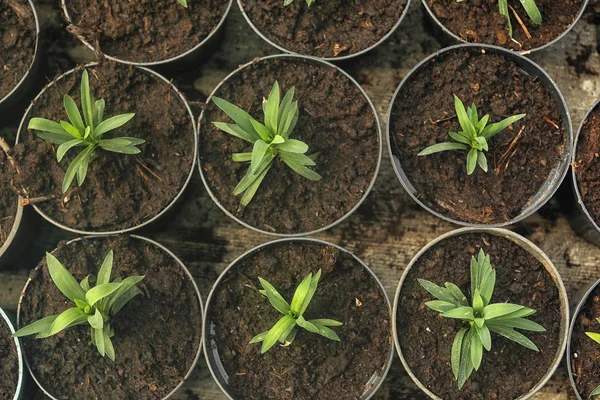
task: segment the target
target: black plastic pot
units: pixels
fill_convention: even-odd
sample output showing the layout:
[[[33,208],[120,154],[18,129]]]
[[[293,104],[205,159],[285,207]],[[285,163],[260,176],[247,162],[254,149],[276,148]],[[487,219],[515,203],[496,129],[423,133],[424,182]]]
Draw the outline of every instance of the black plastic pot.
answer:
[[[394,170],[401,184],[415,202],[435,216],[458,225],[477,228],[492,227],[502,227],[514,224],[532,215],[544,205],[555,193],[566,176],[571,161],[573,150],[573,138],[571,118],[566,102],[558,87],[547,73],[538,65],[524,56],[496,46],[476,44],[463,44],[444,48],[430,55],[413,68],[404,78],[396,90],[393,97],[388,110],[387,133],[387,140],[389,155],[392,161]],[[418,70],[422,68],[435,58],[442,54],[463,49],[475,50],[484,53],[498,53],[517,64],[524,73],[536,77],[552,95],[558,105],[562,118],[566,136],[565,145],[560,157],[544,184],[515,218],[501,223],[487,224],[470,223],[442,214],[425,204],[420,198],[418,190],[412,185],[402,167],[402,162],[393,152],[394,144],[390,124],[395,101],[404,86]]]
[[[104,235],[119,234],[132,231],[146,226],[153,223],[166,215],[182,197],[193,175],[194,170],[197,157],[198,139],[195,119],[190,107],[183,94],[167,79],[153,70],[143,67],[135,67],[140,70],[152,75],[168,84],[173,92],[178,96],[185,106],[190,117],[194,131],[194,151],[192,163],[185,182],[177,195],[173,199],[161,212],[149,219],[137,225],[113,231],[86,231],[67,226],[51,218],[42,211],[37,205],[33,204],[33,208],[46,220],[59,228],[82,235]],[[19,144],[19,139],[23,131],[26,130],[25,122],[34,104],[43,94],[47,90],[51,88],[58,81],[63,79],[69,75],[78,71],[83,68],[94,67],[100,63],[94,62],[73,69],[61,75],[55,79],[42,90],[33,100],[24,114],[18,129],[16,140],[16,144]]]
[[[375,274],[367,265],[352,253],[339,246],[318,239],[300,238],[294,239],[280,239],[260,245],[246,252],[234,260],[221,274],[213,286],[206,302],[203,325],[204,351],[207,363],[212,375],[219,387],[227,397],[232,400],[238,399],[232,390],[229,385],[229,377],[223,366],[216,343],[212,338],[215,334],[215,323],[211,320],[210,315],[211,300],[212,300],[219,288],[219,284],[227,279],[227,275],[229,271],[236,268],[236,264],[251,254],[258,252],[268,247],[288,243],[313,243],[322,245],[335,247],[341,251],[353,257],[356,261],[360,263],[368,273],[377,283],[385,297],[385,298],[391,313],[391,307],[390,302],[384,287]],[[380,387],[390,369],[393,358],[393,344],[390,342],[390,351],[389,356],[383,368],[375,372],[367,384],[363,393],[357,400],[367,400],[371,398]],[[267,385],[268,381],[261,384]]]
[[[25,369],[24,362],[23,351],[20,340],[18,338],[14,338],[14,341],[17,351],[19,367],[18,376],[17,388],[13,398],[13,400],[20,400],[24,398],[25,386]],[[11,332],[14,333],[15,331],[12,321],[2,308],[0,308],[0,324],[6,324]],[[10,396],[5,397],[10,399]]]

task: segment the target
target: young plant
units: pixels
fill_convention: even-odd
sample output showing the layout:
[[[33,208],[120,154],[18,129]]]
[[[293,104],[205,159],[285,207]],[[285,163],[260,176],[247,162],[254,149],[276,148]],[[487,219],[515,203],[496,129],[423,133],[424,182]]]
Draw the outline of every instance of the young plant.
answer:
[[[588,332],[585,334],[597,343],[600,344],[600,333]],[[600,396],[600,385],[594,389],[590,394],[589,397],[591,398],[596,396]],[[600,318],[597,318],[597,320],[600,324]]]
[[[538,324],[525,318],[535,313],[534,309],[515,304],[505,303],[490,303],[495,288],[496,272],[491,265],[489,256],[481,248],[478,257],[472,257],[470,266],[471,288],[471,304],[458,286],[452,283],[446,282],[444,287],[440,287],[430,281],[418,279],[420,285],[437,299],[424,303],[429,308],[440,313],[443,317],[463,320],[463,324],[454,340],[451,352],[451,361],[452,369],[460,390],[475,369],[476,372],[481,365],[483,354],[483,349],[490,351],[492,346],[492,340],[490,332],[494,332],[527,348],[535,351],[539,351],[538,347],[528,338],[514,329],[519,329],[536,332],[542,332],[546,329]]]
[[[262,342],[261,354],[263,354],[276,344],[278,341],[285,346],[289,346],[293,342],[299,326],[310,332],[318,334],[335,341],[340,341],[340,339],[334,331],[327,327],[334,326],[339,326],[344,325],[340,322],[329,319],[320,319],[306,320],[303,316],[315,293],[321,274],[321,269],[313,276],[312,272],[308,274],[296,289],[290,306],[270,283],[260,277],[258,278],[263,288],[260,293],[267,297],[271,305],[283,315],[269,331],[263,332],[257,335],[251,339],[250,344]]]
[[[290,138],[298,119],[299,114],[298,101],[293,99],[295,88],[290,88],[280,103],[280,90],[278,82],[275,82],[268,98],[263,101],[264,124],[259,122],[240,108],[220,98],[213,96],[212,101],[236,123],[212,122],[218,129],[253,144],[253,152],[239,153],[234,153],[231,158],[236,162],[249,162],[250,165],[244,177],[234,189],[233,194],[237,196],[243,193],[240,203],[240,208],[247,206],[255,195],[260,185],[272,166],[274,160],[277,156],[294,171],[304,177],[312,181],[322,180],[321,176],[308,167],[314,166],[318,153],[307,156],[308,146],[302,141]]]
[[[484,172],[488,172],[488,166],[487,159],[484,153],[489,150],[488,143],[489,139],[512,124],[525,117],[527,114],[521,114],[507,118],[499,122],[488,125],[490,115],[486,115],[479,120],[477,108],[475,104],[466,109],[462,101],[455,94],[454,96],[456,113],[461,129],[460,131],[447,133],[455,142],[444,142],[433,145],[421,151],[417,156],[425,156],[440,152],[457,150],[464,151],[468,151],[466,164],[467,168],[467,174],[470,175],[474,172],[478,164]]]
[[[284,6],[287,6],[291,4],[294,0],[284,0]],[[315,0],[306,0],[307,5],[310,7],[311,5]]]
[[[537,25],[542,25],[542,17],[540,12],[536,4],[535,0],[520,0],[521,3],[532,22]],[[509,10],[508,0],[498,0],[499,12],[507,18],[508,28],[510,37],[513,38],[513,30]],[[457,0],[457,2],[461,2],[465,0]]]
[[[20,329],[13,336],[18,337],[36,334],[36,339],[48,338],[70,327],[83,324],[89,324],[91,341],[103,357],[108,356],[111,360],[115,361],[115,351],[111,339],[115,334],[110,322],[129,301],[143,292],[136,286],[145,276],[133,276],[123,279],[117,278],[110,282],[110,277],[113,265],[113,251],[111,250],[104,259],[97,277],[88,274],[79,284],[65,267],[50,253],[46,253],[46,259],[49,273],[55,286],[76,305],[59,314],[46,317]],[[95,284],[91,283],[95,278]]]
[[[104,119],[105,103],[104,99],[96,100],[90,90],[88,73],[84,69],[81,82],[81,106],[83,114],[83,119],[73,98],[68,95],[64,95],[64,107],[70,123],[61,119],[60,123],[42,118],[32,118],[28,125],[28,130],[37,130],[40,138],[48,142],[59,145],[56,155],[59,163],[70,149],[78,147],[84,148],[73,160],[66,171],[62,186],[62,193],[67,192],[76,176],[80,187],[85,180],[89,165],[96,157],[96,150],[100,148],[107,151],[125,154],[137,154],[141,151],[135,146],[145,142],[144,140],[130,137],[124,137],[109,139],[102,139],[106,133],[122,126],[134,117],[133,113],[119,115]]]

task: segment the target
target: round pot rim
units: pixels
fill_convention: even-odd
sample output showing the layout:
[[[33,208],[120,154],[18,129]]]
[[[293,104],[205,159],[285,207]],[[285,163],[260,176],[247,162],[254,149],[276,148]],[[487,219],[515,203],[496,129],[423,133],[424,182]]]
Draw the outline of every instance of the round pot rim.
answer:
[[[398,95],[414,74],[436,57],[442,54],[464,49],[480,49],[485,51],[500,52],[510,60],[511,57],[516,57],[529,65],[533,68],[550,83],[550,87],[542,83],[546,90],[552,89],[561,102],[556,102],[560,111],[564,110],[567,120],[562,122],[566,125],[565,133],[565,144],[562,153],[570,162],[573,151],[573,130],[570,112],[564,96],[554,81],[543,68],[533,61],[516,52],[512,52],[501,47],[491,45],[466,43],[450,46],[439,50],[429,55],[412,68],[397,87],[391,100],[388,108],[386,130],[386,139],[389,156],[396,176],[405,190],[416,203],[433,215],[444,220],[460,226],[474,228],[500,228],[509,226],[521,221],[535,213],[550,200],[566,177],[570,165],[566,161],[562,167],[560,159],[551,171],[562,169],[554,187],[541,199],[533,206],[525,204],[524,209],[519,215],[509,220],[492,224],[472,223],[456,219],[435,210],[426,204],[414,194],[409,185],[410,181],[407,176],[403,178],[404,170],[396,165],[395,158],[391,144],[391,124],[392,112]],[[544,187],[543,183],[537,193]]]
[[[398,303],[402,287],[415,263],[427,252],[436,245],[452,237],[473,233],[485,233],[506,238],[525,250],[543,264],[547,273],[552,275],[561,304],[561,332],[559,336],[559,347],[553,358],[553,361],[546,373],[529,392],[522,395],[516,400],[524,400],[530,398],[544,386],[554,374],[562,360],[568,341],[568,329],[570,313],[566,289],[559,272],[550,259],[537,245],[522,236],[507,229],[486,227],[482,228],[473,228],[465,227],[450,231],[434,239],[422,248],[418,252],[411,260],[404,271],[398,284],[394,298],[392,324],[396,351],[405,369],[412,380],[431,400],[442,400],[424,385],[420,381],[413,372],[403,354],[398,337],[396,316],[398,311]]]
[[[40,29],[39,21],[35,7],[35,6],[32,0],[27,0],[30,7],[32,11],[35,23],[36,30],[34,50],[32,60],[25,73],[21,78],[17,84],[2,98],[0,98],[0,105],[10,98],[14,93],[16,93],[29,76],[33,67],[38,56],[39,50],[39,38],[41,30]]]
[[[17,207],[16,211],[14,215],[14,221],[8,236],[4,243],[0,247],[0,258],[5,254],[12,244],[18,232],[22,222],[23,215],[24,209],[21,203],[22,199],[23,200],[21,196],[17,196]]]
[[[541,46],[532,48],[533,49],[519,51],[497,46],[504,49],[507,51],[522,55],[523,56],[531,54],[547,48],[553,45],[565,37],[574,27],[579,21],[583,15],[589,1],[590,0],[583,0],[582,5],[572,24],[558,36],[551,41]],[[445,26],[438,18],[427,3],[427,0],[421,0],[424,6],[430,16],[441,29],[447,34],[459,42],[466,44],[482,44],[484,43],[470,42],[465,40]]]
[[[231,400],[237,400],[222,385],[217,377],[218,375],[209,359],[208,336],[204,334],[209,322],[209,309],[210,303],[217,290],[219,285],[229,271],[233,269],[238,262],[255,252],[267,247],[278,245],[284,243],[300,242],[303,243],[311,243],[334,247],[347,254],[351,255],[370,275],[376,282],[383,294],[387,304],[389,313],[392,313],[392,306],[384,286],[372,269],[363,261],[352,252],[340,246],[321,239],[297,237],[295,238],[281,238],[257,245],[234,259],[221,273],[213,285],[206,301],[205,311],[203,315],[203,342],[204,354],[208,368],[214,380],[225,395]],[[390,370],[394,354],[394,346],[391,342],[388,356],[383,369],[381,377],[378,380],[377,384],[373,386],[370,395],[362,400],[368,400],[378,391]]]
[[[14,344],[17,350],[18,364],[19,371],[18,372],[18,378],[14,400],[18,400],[19,399],[24,386],[24,368],[25,370],[23,352],[21,344],[19,338],[13,337]],[[15,333],[14,325],[13,324],[6,314],[4,310],[0,306],[0,324],[2,319],[8,327],[10,332],[13,334]]]
[[[271,236],[286,238],[296,238],[302,236],[314,235],[330,229],[344,221],[354,213],[363,203],[371,192],[379,174],[382,161],[383,151],[383,136],[381,122],[375,106],[371,99],[359,83],[351,76],[346,72],[337,66],[327,61],[309,56],[290,54],[280,54],[267,56],[255,59],[239,67],[224,78],[220,82],[213,90],[206,100],[205,105],[208,105],[214,95],[221,87],[225,82],[242,70],[256,63],[277,58],[283,58],[298,59],[320,64],[335,69],[346,77],[360,92],[367,102],[370,107],[375,119],[377,127],[378,151],[376,166],[369,184],[360,200],[346,213],[341,217],[323,227],[311,231],[291,233],[281,233],[264,230],[251,225],[239,218],[224,207],[212,190],[202,168],[201,151],[198,151],[198,168],[205,188],[210,197],[217,206],[229,217],[245,227],[254,231]],[[201,132],[205,109],[203,109],[199,117],[197,127],[197,138],[199,141]]]
[[[200,307],[202,321],[204,322],[204,308],[200,291],[192,275],[183,262],[170,250],[165,246],[158,242],[140,235],[131,234],[126,236],[143,241],[156,247],[167,254],[176,261],[192,284],[196,294]],[[194,370],[204,348],[203,344],[204,340],[204,328],[202,327],[200,334],[200,342],[194,360],[185,376],[177,386],[162,399],[165,400],[171,398],[177,391],[188,379]],[[30,374],[34,381],[43,392],[47,396],[52,400],[58,400],[56,397],[52,396],[38,380],[31,368],[27,356],[24,354],[25,363]],[[65,245],[66,246],[78,241],[100,239],[121,236],[117,234],[109,234],[111,235],[93,236],[85,236],[76,238],[68,241]],[[20,318],[21,304],[29,285],[32,280],[30,275],[21,292],[17,310],[17,325],[20,326]],[[56,248],[50,253],[53,253],[58,249]],[[40,267],[38,264],[34,270]]]
[[[123,64],[131,65],[139,67],[151,67],[162,66],[182,59],[198,50],[208,42],[220,29],[224,24],[233,4],[233,0],[229,0],[227,7],[218,23],[206,37],[190,49],[183,53],[163,60],[146,62],[137,62],[125,60],[102,53],[104,58]],[[65,0],[61,0],[61,7],[63,11],[63,16],[68,24],[73,24],[72,20],[68,11],[68,7]],[[77,35],[77,39],[93,52],[95,52],[95,48],[86,40]]]
[[[196,161],[198,157],[198,137],[195,119],[189,105],[181,91],[162,75],[148,68],[140,66],[134,66],[138,69],[155,77],[159,81],[167,83],[172,91],[179,97],[186,109],[190,118],[192,125],[194,140],[194,150],[187,177],[176,196],[158,213],[152,217],[138,224],[129,227],[107,231],[90,230],[88,231],[67,226],[62,223],[55,220],[42,211],[36,204],[31,204],[37,213],[50,223],[64,230],[83,235],[109,235],[127,233],[141,228],[153,223],[158,220],[171,209],[182,196],[191,181],[195,168]],[[94,62],[78,66],[66,72],[55,78],[52,82],[45,86],[39,94],[33,99],[22,117],[17,133],[15,144],[18,144],[22,133],[25,129],[24,124],[35,102],[51,87],[56,83],[69,75],[77,72],[82,69],[95,67],[101,64],[101,62]],[[186,174],[183,171],[182,175]]]
[[[579,392],[574,380],[572,367],[571,363],[572,359],[571,354],[572,354],[571,345],[576,321],[581,311],[586,304],[593,291],[599,287],[600,287],[600,279],[592,284],[590,288],[586,291],[582,298],[577,305],[576,309],[573,313],[571,322],[569,327],[567,347],[566,354],[566,361],[568,370],[569,380],[571,385],[578,400],[588,399],[586,397],[582,397]]]

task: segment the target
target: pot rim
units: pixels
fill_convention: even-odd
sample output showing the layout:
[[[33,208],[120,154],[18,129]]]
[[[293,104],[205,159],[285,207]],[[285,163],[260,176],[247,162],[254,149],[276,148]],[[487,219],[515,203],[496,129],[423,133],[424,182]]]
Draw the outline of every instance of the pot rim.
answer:
[[[22,199],[23,200],[21,196],[17,196],[17,208],[15,214],[14,213],[15,218],[9,234],[7,238],[0,248],[0,259],[11,246],[20,228],[23,216],[24,209],[21,203]]]
[[[210,323],[208,319],[210,303],[217,290],[219,285],[229,271],[233,269],[237,263],[251,254],[264,248],[292,242],[311,243],[334,247],[345,253],[350,255],[368,272],[378,285],[385,298],[388,308],[388,312],[392,313],[391,303],[384,286],[372,269],[364,262],[352,252],[338,245],[320,239],[296,237],[297,238],[281,238],[257,245],[234,259],[221,273],[213,285],[206,301],[206,310],[203,315],[203,341],[204,353],[207,365],[214,380],[225,395],[231,400],[238,400],[229,393],[223,386],[218,378],[220,376],[213,366],[210,360],[209,355],[211,349],[208,348],[210,334],[206,330]],[[381,374],[375,385],[370,387],[370,395],[359,400],[368,400],[378,391],[390,370],[394,354],[394,344],[390,343],[389,353]]]
[[[436,245],[452,237],[473,233],[477,234],[484,233],[505,238],[511,241],[526,251],[544,265],[546,272],[551,275],[557,288],[559,299],[561,303],[561,330],[559,347],[548,370],[541,380],[527,393],[515,400],[524,400],[530,398],[543,387],[557,370],[567,346],[569,318],[570,314],[567,293],[559,272],[546,254],[535,244],[522,236],[507,229],[486,227],[482,228],[473,228],[465,227],[450,231],[434,239],[422,248],[418,252],[411,260],[404,271],[398,284],[394,299],[392,323],[396,351],[406,371],[413,381],[431,400],[442,400],[419,381],[408,364],[404,356],[398,339],[397,322],[398,303],[402,287],[412,267],[420,260],[422,256]]]
[[[102,53],[104,58],[123,64],[132,65],[138,67],[151,67],[162,66],[180,60],[197,51],[212,39],[224,24],[233,4],[233,0],[229,0],[227,7],[218,23],[212,30],[207,37],[206,37],[190,49],[183,53],[163,60],[147,62],[137,62],[125,60]],[[73,24],[73,22],[68,11],[68,7],[65,0],[61,0],[61,8],[63,11],[63,16],[69,25]],[[77,39],[93,52],[95,52],[95,48],[86,40],[77,35]]]
[[[171,209],[182,196],[189,184],[194,173],[196,161],[198,157],[198,135],[195,120],[189,104],[181,92],[168,80],[160,74],[148,68],[140,66],[134,66],[138,69],[155,77],[159,81],[167,83],[172,91],[179,96],[189,115],[192,125],[194,140],[194,150],[191,163],[187,177],[176,196],[157,214],[139,224],[125,228],[107,231],[91,230],[88,231],[70,227],[59,222],[50,217],[39,208],[36,204],[31,204],[37,213],[50,223],[64,230],[83,235],[110,235],[126,233],[139,229],[153,223],[158,220]],[[26,120],[32,108],[37,100],[51,87],[57,82],[72,74],[84,69],[98,66],[102,62],[91,62],[91,63],[80,65],[60,75],[42,89],[38,95],[33,99],[22,117],[17,133],[15,144],[18,144],[22,132],[27,130],[24,126]]]
[[[18,378],[16,390],[14,397],[14,400],[19,400],[23,391],[24,383],[24,359],[22,347],[19,338],[13,337],[14,344],[17,350],[18,364],[19,371],[18,372]],[[3,309],[0,306],[0,323],[4,320],[10,331],[13,335],[15,332],[14,325]]]
[[[469,44],[450,45],[431,54],[418,63],[402,80],[396,89],[388,107],[386,130],[386,141],[389,155],[396,176],[404,189],[417,204],[435,216],[456,225],[472,228],[500,228],[512,225],[532,215],[547,203],[556,192],[566,176],[568,172],[573,153],[573,132],[571,116],[567,103],[562,93],[554,81],[543,68],[531,60],[518,53],[497,46],[482,44]],[[451,216],[445,215],[435,210],[423,202],[413,191],[412,185],[401,166],[397,165],[401,162],[393,153],[391,140],[392,132],[390,127],[393,109],[398,95],[414,74],[433,59],[445,53],[457,51],[462,49],[471,50],[479,49],[483,51],[499,52],[511,62],[516,58],[528,64],[549,82],[549,85],[541,84],[551,93],[561,101],[555,100],[560,112],[564,112],[565,143],[562,154],[546,180],[538,190],[537,194],[541,193],[546,184],[552,188],[532,206],[529,202],[525,203],[519,215],[507,221],[490,224],[472,223],[456,219]],[[552,177],[552,171],[560,171],[556,180],[548,184],[548,180]]]
[[[170,250],[165,246],[158,242],[140,235],[131,234],[126,236],[143,241],[156,247],[160,250],[164,252],[176,261],[187,276],[194,288],[200,307],[201,318],[204,322],[204,308],[200,291],[192,275],[183,262]],[[177,391],[188,379],[194,370],[203,350],[204,332],[203,326],[200,333],[200,342],[194,360],[185,376],[177,386],[162,399],[165,400],[171,398]],[[56,397],[52,396],[38,380],[31,368],[27,356],[24,354],[25,363],[30,374],[37,385],[43,392],[47,396],[52,400],[58,400]],[[75,242],[86,240],[93,240],[121,236],[117,234],[109,234],[111,235],[94,236],[92,235],[79,237],[66,242],[64,246],[67,246]],[[32,280],[30,275],[20,295],[17,311],[17,326],[20,326],[20,320],[21,304],[29,285]],[[33,270],[37,269],[41,266],[38,264]],[[50,253],[53,253],[58,249],[56,248]]]
[[[198,168],[205,188],[210,197],[213,201],[225,214],[238,223],[249,229],[266,235],[284,238],[294,238],[311,235],[323,232],[330,229],[344,221],[354,213],[364,202],[371,192],[379,174],[382,161],[383,151],[383,134],[380,119],[374,104],[368,95],[359,83],[346,72],[337,66],[327,61],[308,56],[289,54],[280,54],[257,58],[247,63],[240,66],[224,78],[213,90],[204,104],[208,105],[214,95],[221,87],[225,82],[242,70],[256,63],[271,59],[282,58],[299,59],[333,68],[340,72],[354,84],[366,100],[374,115],[377,126],[377,133],[378,147],[377,164],[369,184],[360,200],[345,214],[338,219],[325,226],[315,230],[306,232],[286,233],[280,233],[263,230],[249,224],[236,216],[226,209],[221,203],[218,198],[213,192],[205,176],[202,168],[201,151],[198,151]],[[203,109],[199,117],[197,127],[197,138],[200,139],[201,132],[205,109]]]

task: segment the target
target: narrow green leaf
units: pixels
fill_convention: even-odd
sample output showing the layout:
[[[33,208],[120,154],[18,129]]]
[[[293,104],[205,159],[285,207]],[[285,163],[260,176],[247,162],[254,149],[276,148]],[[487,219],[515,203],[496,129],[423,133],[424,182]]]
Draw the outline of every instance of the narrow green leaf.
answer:
[[[92,328],[92,330],[94,334],[95,345],[98,351],[103,358],[106,354],[105,350],[104,333],[102,329],[96,329]]]
[[[91,276],[92,275],[88,275],[80,282],[80,286],[84,291],[85,292],[89,291],[91,288],[89,281],[89,279]],[[83,300],[75,299],[75,303],[78,304],[78,301],[80,301],[86,304],[86,305],[88,304],[82,301]]]
[[[500,122],[488,125],[480,135],[486,139],[489,139],[495,135],[526,116],[526,114],[520,114],[505,119]]]
[[[114,292],[121,287],[123,283],[108,283],[100,284],[89,290],[85,295],[85,300],[90,306],[94,306],[98,301],[108,296]]]
[[[599,333],[587,332],[586,331],[586,335],[596,342],[596,343],[600,344],[600,335]]]
[[[75,176],[78,172],[79,168],[81,164],[84,160],[86,158],[90,155],[93,150],[95,146],[90,145],[76,156],[69,166],[65,174],[62,187],[62,192],[65,193],[68,191]]]
[[[99,271],[97,279],[97,285],[100,285],[109,283],[113,265],[114,253],[111,249],[107,255],[106,255],[104,260]]]
[[[527,14],[534,24],[538,25],[542,24],[542,16],[536,4],[535,0],[520,0],[520,1],[524,8]]]
[[[105,103],[104,99],[99,99],[101,100],[96,100],[94,104],[94,113],[95,111],[94,119],[98,124],[102,122],[104,117]]]
[[[331,340],[337,341],[341,341],[341,340],[335,331],[317,322],[314,322],[318,320],[311,320],[307,322],[309,322],[313,324],[318,330],[318,334],[327,338]]]
[[[272,138],[272,135],[270,130],[264,125],[253,118],[251,120],[251,124],[252,124],[255,130],[263,141],[270,143]]]
[[[470,329],[465,336],[462,344],[460,366],[459,370],[458,385],[460,391],[472,373],[473,369],[472,359],[471,352],[471,338],[472,332]]]
[[[55,285],[67,298],[74,302],[74,299],[85,300],[85,293],[73,276],[69,272],[58,260],[55,256],[47,252],[46,255],[46,259],[48,270]]]
[[[320,278],[322,272],[320,268],[312,277],[310,283],[308,290],[301,307],[298,315],[302,316],[311,302],[314,295],[317,289]]]
[[[482,298],[479,292],[479,290],[476,290],[473,296],[473,309],[476,313],[480,313],[483,311],[484,307],[484,303]]]
[[[270,145],[262,140],[257,140],[254,144],[252,153],[250,169],[252,173],[255,173],[257,169],[263,160],[265,156],[270,147]]]
[[[263,341],[266,337],[269,331],[265,331],[255,336],[250,340],[249,344],[259,343]]]
[[[454,284],[450,282],[445,282],[445,286],[449,291],[455,300],[455,304],[463,306],[469,306],[468,300],[459,287]]]
[[[141,153],[140,149],[132,145],[128,146],[115,146],[111,143],[107,143],[103,140],[102,140],[97,144],[103,149],[112,152],[123,154],[127,154],[132,155]]]
[[[97,137],[102,137],[100,136],[108,132],[116,129],[124,125],[132,119],[135,115],[135,113],[129,113],[127,114],[118,115],[107,119],[100,123],[96,128],[95,133]]]
[[[116,316],[120,309],[136,296],[143,293],[135,286],[143,280],[145,276],[130,276],[121,281],[121,287],[111,295],[106,304],[105,312],[112,317]],[[113,283],[117,283],[116,279]]]
[[[265,154],[265,155],[262,161],[256,171],[253,174],[249,167],[243,179],[238,183],[234,189],[233,194],[237,196],[248,189],[259,177],[262,173],[266,171],[270,167],[275,156],[269,152]]]
[[[598,396],[600,396],[600,386],[599,386],[593,390],[590,394],[589,397]]]
[[[108,326],[103,327],[103,335],[105,350],[106,356],[108,356],[113,362],[116,359],[114,347],[112,342],[110,338],[110,335]]]
[[[422,279],[418,279],[419,284],[428,292],[436,298],[443,301],[450,303],[457,304],[451,292],[447,289],[439,286],[427,280]]]
[[[282,153],[280,153],[280,157],[288,167],[289,167],[295,172],[307,179],[314,181],[320,181],[323,177],[316,172],[303,165],[298,164],[293,161]]]
[[[513,35],[513,30],[511,21],[508,8],[508,0],[498,0],[500,14],[504,15],[507,19],[508,28],[509,32],[509,35],[512,39]]]
[[[51,134],[46,136],[53,138],[55,140],[60,141],[60,143],[56,142],[56,144],[61,144],[66,141],[71,140],[73,137],[63,128],[61,124],[47,119],[41,118],[32,118],[28,124],[28,130],[36,130]]]
[[[235,124],[231,124],[222,122],[213,122],[213,125],[219,129],[229,134],[249,142],[253,144],[255,141],[261,139],[257,132],[256,132],[253,127],[252,131],[248,132],[242,129],[239,125]]]
[[[443,317],[457,319],[461,319],[470,321],[474,320],[473,308],[469,307],[458,307],[456,308],[448,311],[442,314]]]
[[[276,133],[278,132],[279,104],[280,106],[280,88],[278,82],[276,81],[273,86],[268,98],[264,104],[265,124],[271,132]]]
[[[536,313],[536,310],[531,309],[526,307],[523,307],[523,308],[519,310],[512,313],[501,316],[494,319],[496,321],[509,319],[522,317],[526,317],[532,315]]]
[[[94,126],[91,91],[90,93],[89,77],[87,70],[84,70],[82,75],[81,84],[81,101],[83,114],[85,121],[87,127],[90,127],[92,136],[94,133]]]
[[[443,142],[430,146],[418,153],[418,156],[425,156],[436,153],[445,151],[464,150],[469,150],[470,146],[461,143],[449,142]]]
[[[467,137],[460,133],[454,132],[448,132],[449,136],[456,141],[467,145],[470,147],[471,147],[471,139]]]
[[[279,338],[283,332],[287,331],[289,326],[295,324],[295,320],[291,316],[285,315],[269,330],[262,343],[261,350],[261,354],[263,354],[276,344]]]
[[[306,299],[309,293],[312,280],[313,276],[312,272],[307,275],[296,289],[290,306],[290,310],[297,316],[302,315],[301,312]]]
[[[274,286],[264,279],[260,277],[258,277],[261,284],[265,291],[264,295],[267,297],[271,305],[282,314],[286,314],[290,311],[290,306],[280,293],[276,290]]]
[[[534,351],[539,352],[538,347],[529,339],[527,337],[511,328],[500,325],[491,321],[486,323],[486,324],[490,330],[515,342],[522,346],[523,346]]]
[[[100,311],[96,308],[94,315],[90,316],[88,316],[87,320],[91,327],[95,329],[103,329],[104,323],[104,321]]]
[[[52,336],[69,327],[81,324],[86,323],[88,316],[83,311],[76,307],[72,307],[63,312],[59,315],[57,317],[50,327],[46,332],[41,332],[36,338],[44,338]]]
[[[278,127],[277,134],[281,135],[281,136],[285,137],[286,132],[284,132],[286,122],[291,111],[292,111],[292,107],[293,97],[295,93],[295,87],[293,87],[287,91],[281,103],[279,108],[278,123]],[[293,115],[291,115],[289,120],[293,120]]]
[[[287,139],[291,136],[291,134],[295,128],[299,117],[299,112],[298,101],[293,101],[289,108],[289,112],[285,113],[287,114],[283,127],[281,136]],[[281,120],[280,123],[284,123]]]
[[[481,147],[482,148],[477,150],[481,150],[488,151],[489,149],[488,144],[485,138],[481,136],[478,136],[475,140]]]
[[[513,319],[499,320],[495,320],[497,324],[503,325],[503,326],[531,331],[536,332],[543,332],[547,330],[539,324],[527,319],[521,318],[511,318]]]
[[[70,122],[79,132],[83,132],[85,129],[81,115],[79,111],[75,102],[72,97],[68,95],[64,95],[63,101],[66,112]]]
[[[309,321],[313,323],[313,324],[325,326],[342,326],[343,324],[344,323],[335,320],[329,319],[314,319]]]
[[[467,328],[461,328],[455,337],[452,348],[451,359],[451,363],[453,374],[458,381],[460,367],[461,353],[463,346],[463,340],[468,330]]]
[[[483,346],[477,334],[473,334],[473,330],[471,330],[471,336],[470,334],[471,342],[471,362],[475,370],[478,371],[482,361],[483,353]]]
[[[468,175],[472,175],[475,170],[477,163],[477,156],[478,152],[476,148],[471,148],[467,155],[467,162],[466,166]]]
[[[38,132],[38,137],[50,143],[56,144],[60,145],[72,139],[72,136],[67,133],[64,134],[66,135],[54,134],[56,133]]]
[[[253,118],[246,112],[240,108],[222,99],[212,95],[211,100],[224,112],[244,131],[249,134],[253,133],[259,136],[251,122]],[[218,126],[220,130],[223,128]]]
[[[245,191],[240,201],[240,207],[244,207],[248,205],[256,193],[260,185],[271,168],[273,163],[269,162],[264,170],[254,179],[250,185]]]
[[[475,128],[468,116],[463,103],[458,97],[459,96],[454,95],[455,108],[457,115],[458,120],[463,132],[464,132],[471,138],[475,138],[477,135]]]
[[[303,154],[297,153],[292,153],[279,149],[278,155],[280,156],[283,161],[287,160],[295,164],[305,166],[316,166],[315,160],[310,157]]]
[[[232,160],[235,162],[249,162],[251,161],[252,153],[250,152],[246,152],[248,153],[233,153],[232,156]]]
[[[484,326],[476,326],[475,329],[480,340],[484,348],[488,351],[490,351],[492,346],[491,339],[491,335],[489,329],[486,325],[482,325]]]
[[[84,139],[84,137],[81,132],[78,131],[73,125],[66,121],[65,121],[60,120],[60,124],[64,129],[67,132],[72,136],[72,138],[80,139]]]
[[[298,140],[292,139],[288,139],[285,143],[278,145],[278,149],[291,153],[298,153],[303,154],[307,152],[309,148],[304,142]]]
[[[508,303],[498,303],[494,304],[491,304],[485,307],[483,311],[484,316],[486,321],[490,320],[510,314],[520,310],[524,308],[524,306]]]
[[[440,300],[432,300],[434,301],[429,301],[425,303],[426,306],[435,311],[442,313],[449,311],[455,308],[458,308],[456,304]]]
[[[89,165],[90,157],[86,157],[82,159],[82,160],[77,171],[77,177],[78,185],[81,186],[84,182],[87,175],[87,173]]]
[[[27,336],[44,332],[48,331],[58,316],[59,315],[52,315],[39,320],[28,325],[16,331],[13,335],[15,337],[20,337]]]
[[[67,152],[72,148],[78,146],[86,146],[87,144],[81,140],[79,139],[75,139],[64,143],[59,146],[57,150],[57,161],[60,163],[64,157]]]
[[[476,128],[477,132],[479,132],[481,133],[486,126],[489,121],[490,116],[487,114],[477,123]]]

